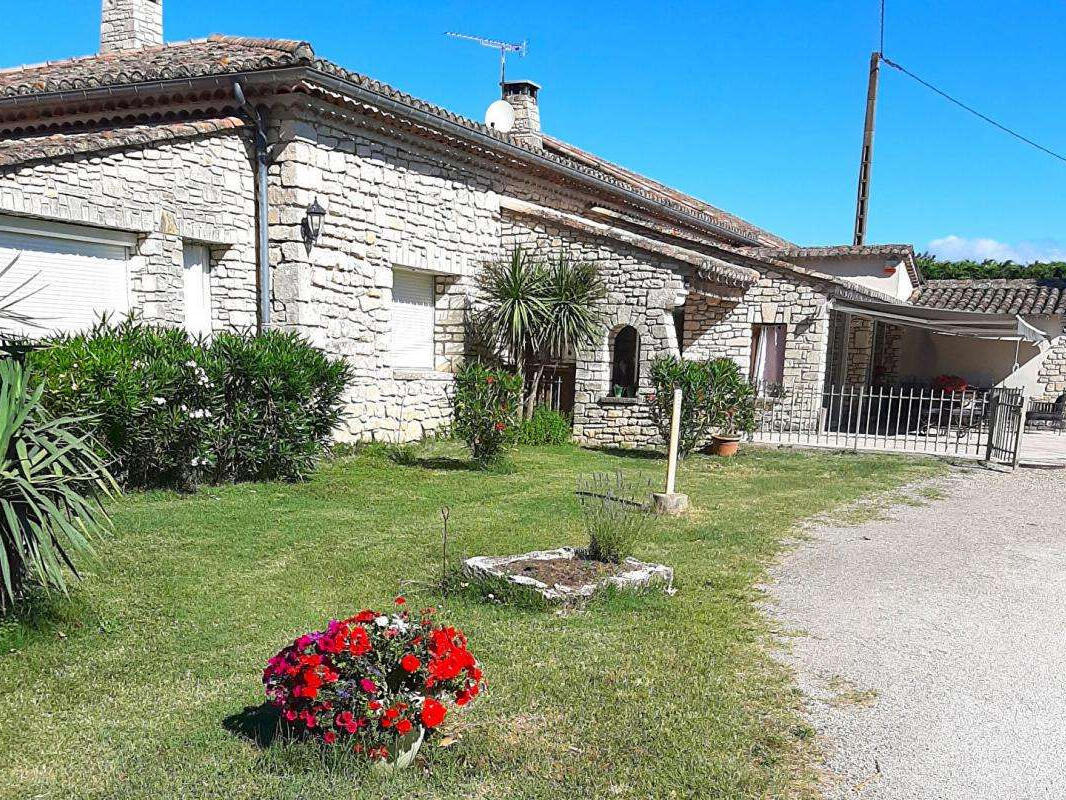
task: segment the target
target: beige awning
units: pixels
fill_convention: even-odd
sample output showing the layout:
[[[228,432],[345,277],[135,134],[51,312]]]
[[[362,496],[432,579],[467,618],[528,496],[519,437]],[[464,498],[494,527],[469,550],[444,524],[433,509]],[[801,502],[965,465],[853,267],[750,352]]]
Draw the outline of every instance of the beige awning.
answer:
[[[1046,335],[1014,314],[1000,314],[950,310],[905,304],[860,300],[838,300],[833,303],[834,310],[854,315],[878,320],[895,325],[922,328],[939,334],[975,337],[993,339],[1024,340],[1038,342],[1045,340]]]

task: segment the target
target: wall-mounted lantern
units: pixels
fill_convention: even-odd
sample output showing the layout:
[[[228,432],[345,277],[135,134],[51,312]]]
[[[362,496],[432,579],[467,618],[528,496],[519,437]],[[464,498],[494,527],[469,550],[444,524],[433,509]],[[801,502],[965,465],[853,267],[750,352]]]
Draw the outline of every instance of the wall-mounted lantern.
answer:
[[[309,207],[308,206],[303,224],[304,236],[309,246],[316,242],[320,234],[323,221],[326,214],[326,209],[319,203],[317,195]]]

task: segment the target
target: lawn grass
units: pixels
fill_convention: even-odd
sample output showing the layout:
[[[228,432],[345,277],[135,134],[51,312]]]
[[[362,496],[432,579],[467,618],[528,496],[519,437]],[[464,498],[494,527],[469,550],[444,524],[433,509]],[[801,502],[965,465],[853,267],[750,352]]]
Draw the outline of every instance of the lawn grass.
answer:
[[[262,484],[206,489],[191,497],[157,493],[128,497],[115,508],[116,533],[70,604],[59,604],[29,623],[0,625],[0,796],[15,798],[458,798],[770,798],[811,796],[813,746],[786,671],[769,657],[768,625],[759,611],[756,584],[796,522],[874,491],[930,475],[941,468],[933,462],[884,456],[749,450],[732,461],[693,456],[681,470],[680,483],[696,507],[687,519],[660,520],[635,555],[676,567],[677,596],[603,597],[584,610],[564,615],[452,597],[446,615],[468,633],[472,650],[484,663],[490,692],[446,725],[455,745],[428,748],[431,766],[387,778],[364,771],[353,759],[323,760],[306,747],[278,743],[264,749],[224,726],[224,720],[262,702],[260,672],[266,659],[295,635],[364,606],[384,607],[402,589],[414,607],[440,602],[431,587],[440,573],[440,505],[450,505],[453,554],[499,554],[583,542],[574,481],[583,473],[614,469],[660,478],[663,461],[563,447],[521,449],[512,475],[470,472],[454,450],[421,464],[399,466],[376,454],[331,460],[307,485]]]

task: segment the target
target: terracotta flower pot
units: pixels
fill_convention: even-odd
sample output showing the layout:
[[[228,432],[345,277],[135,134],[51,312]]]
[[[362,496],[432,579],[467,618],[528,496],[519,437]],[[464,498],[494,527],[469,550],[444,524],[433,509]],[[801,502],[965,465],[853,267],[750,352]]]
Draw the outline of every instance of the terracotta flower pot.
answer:
[[[716,455],[723,457],[730,457],[735,456],[738,451],[740,436],[727,436],[714,434],[712,438],[711,452]]]

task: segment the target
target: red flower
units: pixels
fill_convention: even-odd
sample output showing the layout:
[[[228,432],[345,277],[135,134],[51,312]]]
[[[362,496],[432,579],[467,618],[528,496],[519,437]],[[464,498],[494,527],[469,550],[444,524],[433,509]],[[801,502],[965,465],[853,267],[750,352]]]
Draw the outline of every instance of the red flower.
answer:
[[[491,385],[495,382],[495,378],[492,376],[488,376],[486,379],[486,383]]]
[[[426,698],[424,702],[421,714],[422,723],[428,728],[434,728],[441,724],[445,718],[446,712],[445,706],[436,700],[431,698]]]
[[[397,596],[394,601],[396,605],[402,605],[406,603],[406,599],[405,597],[401,595],[402,596]]]
[[[331,731],[327,731],[323,736],[323,741],[327,744],[333,744],[336,740],[336,734]]]
[[[399,734],[404,735],[410,732],[412,728],[412,724],[410,720],[405,718],[398,721],[396,725],[396,729]]]
[[[365,654],[371,650],[371,644],[367,632],[361,627],[356,627],[350,632],[349,639],[348,648],[352,655],[357,657]]]
[[[372,621],[377,616],[376,612],[369,610],[362,610],[351,619],[358,623],[364,623]]]
[[[505,430],[506,426],[503,422],[497,422],[494,427],[496,431],[501,431]]]
[[[335,719],[335,724],[340,728],[347,731],[350,734],[354,734],[358,728],[358,725],[354,717],[350,711],[342,711]]]
[[[421,666],[421,661],[414,655],[409,653],[403,656],[400,662],[401,667],[407,672],[412,673],[417,671]]]

